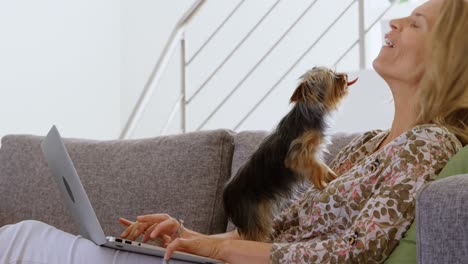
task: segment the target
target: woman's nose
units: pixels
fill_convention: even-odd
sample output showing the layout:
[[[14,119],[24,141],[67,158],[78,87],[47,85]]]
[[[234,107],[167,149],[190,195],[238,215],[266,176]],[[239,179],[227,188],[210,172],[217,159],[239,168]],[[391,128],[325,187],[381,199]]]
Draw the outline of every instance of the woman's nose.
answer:
[[[392,30],[399,31],[401,30],[402,26],[402,24],[401,19],[391,19],[389,23]]]

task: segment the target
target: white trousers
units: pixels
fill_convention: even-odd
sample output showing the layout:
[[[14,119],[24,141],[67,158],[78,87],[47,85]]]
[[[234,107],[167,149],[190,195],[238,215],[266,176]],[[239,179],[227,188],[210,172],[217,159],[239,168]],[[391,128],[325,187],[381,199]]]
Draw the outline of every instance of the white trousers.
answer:
[[[0,228],[0,264],[15,263],[34,264],[60,264],[71,263],[75,264],[82,263],[117,263],[121,264],[132,263],[150,263],[154,264],[165,263],[164,258],[121,251],[95,245],[92,241],[86,239],[79,236],[75,236],[55,228],[42,222],[32,220],[28,220],[12,225],[7,225]],[[169,263],[188,263],[188,262],[172,260]]]

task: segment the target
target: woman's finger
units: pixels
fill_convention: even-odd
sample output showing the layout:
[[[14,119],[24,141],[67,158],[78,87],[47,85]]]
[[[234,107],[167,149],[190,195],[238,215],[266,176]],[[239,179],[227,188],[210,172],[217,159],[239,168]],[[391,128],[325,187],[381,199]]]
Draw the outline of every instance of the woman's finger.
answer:
[[[197,252],[196,248],[197,246],[195,241],[193,240],[187,239],[177,238],[169,244],[166,248],[166,252],[164,257],[166,261],[170,259],[173,254],[176,250],[183,251],[190,253],[194,253]]]
[[[137,224],[135,224],[133,229],[132,230],[129,234],[127,238],[129,240],[135,240],[136,238],[137,236],[138,238],[138,234],[139,230],[138,232],[139,225]]]
[[[133,222],[124,218],[118,218],[118,221],[122,224],[126,226],[129,226],[135,222]]]
[[[128,227],[122,232],[122,233],[120,237],[122,238],[126,238],[130,233],[133,229],[133,224],[134,226],[135,222],[133,222],[124,218],[119,218],[118,221],[122,224]]]
[[[152,224],[148,223],[141,223],[137,222],[133,231],[129,237],[130,240],[136,240],[141,234],[145,232],[145,230]]]
[[[168,247],[166,246],[172,242],[172,238],[168,235],[164,235],[162,236],[163,238],[164,247]]]
[[[134,228],[135,228],[135,223],[132,224],[125,229],[122,233],[120,237],[125,239],[126,238],[132,233]]]
[[[161,234],[166,235],[170,235],[174,233],[180,226],[180,223],[176,220],[173,218],[172,218],[158,224],[152,232],[151,231],[150,237],[153,239],[160,235]]]
[[[155,223],[149,227],[146,231],[143,239],[143,243],[145,243],[150,239],[150,235],[151,233],[158,224],[159,223]]]
[[[148,214],[150,215],[145,215],[137,216],[137,221],[144,222],[148,222],[159,223],[167,220],[173,218],[166,214]]]
[[[144,232],[146,224],[138,223],[140,222],[136,222],[131,225],[121,234],[121,238],[132,240],[134,240],[138,237]]]

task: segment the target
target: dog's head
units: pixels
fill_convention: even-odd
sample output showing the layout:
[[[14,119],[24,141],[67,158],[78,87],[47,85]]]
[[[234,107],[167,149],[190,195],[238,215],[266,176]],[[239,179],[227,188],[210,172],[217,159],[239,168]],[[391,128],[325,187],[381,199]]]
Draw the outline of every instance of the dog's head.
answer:
[[[315,67],[301,76],[301,81],[300,83],[294,92],[290,100],[292,102],[301,102],[310,103],[316,105],[323,105],[328,111],[336,108],[341,100],[348,92],[348,87],[356,82],[358,79],[348,82],[348,76],[344,73],[337,73],[330,69],[323,67]]]

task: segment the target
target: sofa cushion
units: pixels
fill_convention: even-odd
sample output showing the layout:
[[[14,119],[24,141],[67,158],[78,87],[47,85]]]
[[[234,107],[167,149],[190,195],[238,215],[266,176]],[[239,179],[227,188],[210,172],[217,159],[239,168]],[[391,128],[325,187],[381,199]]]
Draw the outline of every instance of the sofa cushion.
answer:
[[[259,131],[244,131],[237,133],[234,137],[234,150],[232,164],[231,173],[233,177],[239,169],[248,159],[255,151],[266,136],[270,133],[266,131],[257,130]]]
[[[223,183],[229,178],[233,151],[232,132],[225,130],[204,131],[178,135],[136,140],[95,141],[89,140],[65,139],[65,143],[106,235],[119,236],[123,228],[117,221],[118,216],[133,219],[138,215],[154,213],[168,213],[174,217],[184,219],[187,227],[203,233],[218,233],[224,231],[227,223],[223,213],[221,200]],[[28,219],[40,220],[76,235],[79,231],[72,221],[69,212],[65,209],[56,185],[51,176],[40,149],[41,136],[4,136],[0,153],[0,226]]]
[[[468,172],[468,146],[465,146],[464,148],[459,151],[456,155],[452,157],[445,167],[444,167],[440,173],[437,178],[438,179],[447,178],[445,177],[461,174],[467,174]]]

